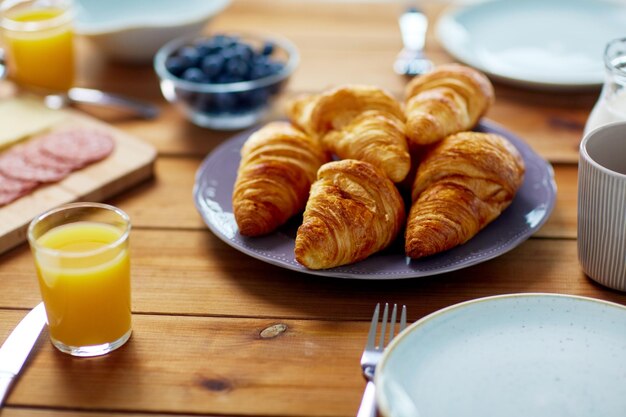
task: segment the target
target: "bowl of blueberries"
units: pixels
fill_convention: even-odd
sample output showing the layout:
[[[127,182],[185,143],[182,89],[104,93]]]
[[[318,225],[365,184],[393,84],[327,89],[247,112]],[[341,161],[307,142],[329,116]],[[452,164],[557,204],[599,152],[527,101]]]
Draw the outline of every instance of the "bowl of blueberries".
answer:
[[[299,55],[295,46],[290,42],[282,38],[251,35],[215,34],[208,36],[176,39],[162,46],[154,57],[154,68],[160,79],[160,85],[163,96],[170,102],[174,104],[196,125],[217,130],[235,130],[252,126],[264,118],[271,108],[273,101],[284,88],[290,76],[298,65]]]

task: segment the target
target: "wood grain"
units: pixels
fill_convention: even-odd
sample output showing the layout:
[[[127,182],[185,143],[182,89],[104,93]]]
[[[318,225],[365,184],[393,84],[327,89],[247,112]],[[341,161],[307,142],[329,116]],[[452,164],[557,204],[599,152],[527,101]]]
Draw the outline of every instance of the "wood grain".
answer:
[[[86,107],[81,108],[117,129],[154,147],[158,152],[153,178],[112,197],[101,197],[129,213],[134,226],[131,238],[133,338],[117,352],[100,358],[78,359],[57,352],[43,335],[1,414],[10,417],[75,417],[228,415],[289,416],[355,416],[364,386],[358,364],[374,303],[387,301],[407,304],[410,322],[462,301],[500,294],[540,292],[582,295],[626,304],[626,293],[609,290],[588,279],[578,265],[576,242],[578,146],[584,124],[600,90],[567,93],[541,92],[495,82],[496,103],[486,116],[520,137],[553,165],[558,189],[555,209],[546,223],[535,235],[506,254],[470,268],[426,278],[380,281],[327,278],[288,271],[246,256],[221,241],[208,230],[194,207],[192,193],[196,171],[206,154],[238,132],[219,132],[194,126],[162,98],[152,65],[129,66],[104,60],[93,47],[82,40],[79,44],[80,85],[123,94],[156,103],[163,111],[157,119],[148,121]],[[390,65],[401,46],[396,19],[406,4],[402,2],[279,0],[271,2],[236,0],[206,27],[208,32],[245,30],[285,36],[295,42],[301,54],[301,63],[269,118],[284,118],[283,105],[291,97],[336,85],[356,82],[380,85],[401,100],[407,79],[394,74]],[[0,336],[2,340],[40,298],[32,257],[26,243],[0,255]],[[432,21],[425,52],[437,63],[453,61],[434,36],[434,23],[447,2],[421,1]]]
[[[79,411],[70,411],[50,409],[40,409],[25,407],[21,407],[5,406],[2,411],[1,415],[4,417],[137,417],[144,416],[149,417],[164,417],[171,416],[171,414],[126,412],[103,412],[83,410]],[[193,415],[185,414],[177,414],[178,417],[193,417]]]
[[[43,334],[36,352],[7,400],[8,406],[83,409],[103,411],[127,410],[186,413],[256,415],[328,416],[353,414],[358,406],[363,383],[358,363],[368,323],[326,321],[149,316],[138,315],[133,317],[133,335],[126,345],[107,356],[87,359],[70,357],[55,350]],[[263,338],[260,334],[266,327],[284,323],[285,331],[271,338]],[[7,314],[0,311],[0,321]]]
[[[555,180],[557,187],[557,194],[555,207],[553,212],[546,223],[534,236],[538,237],[564,238],[575,239],[577,236],[577,206],[578,182],[577,166],[573,165],[554,165],[555,176]]]
[[[44,333],[25,371],[8,399],[9,406],[87,409],[102,411],[131,410],[150,412],[315,416],[349,415],[355,412],[363,384],[357,364],[368,325],[367,321],[351,322],[345,316],[338,320],[299,320],[276,315],[271,318],[156,316],[137,314],[133,318],[134,333],[129,343],[119,350],[104,357],[88,359],[74,358],[58,353],[48,342]],[[423,301],[435,298],[445,299],[442,293],[434,294],[432,280],[420,289],[403,287],[401,291],[385,290],[385,299],[407,304],[411,322],[419,318],[424,310]],[[487,282],[498,288],[497,281],[512,276],[519,280],[524,292],[532,291],[536,286],[547,287],[531,277],[535,271],[530,268],[515,276],[513,271],[477,284],[480,289]],[[571,293],[588,286],[563,274],[550,281],[552,289],[562,293]],[[452,295],[452,288],[462,278],[457,276],[454,283],[450,280],[443,284],[450,296],[445,305],[461,301]],[[0,312],[0,322],[14,323],[17,312]],[[274,325],[282,330],[270,333],[272,337],[263,337],[264,331]],[[537,259],[542,248],[536,248],[532,254]],[[353,310],[357,306],[344,304],[342,308]],[[206,304],[218,304],[219,300],[206,300]],[[540,259],[548,259],[552,254],[544,253]],[[520,267],[507,262],[507,268]],[[317,302],[316,307],[323,308],[324,302]],[[309,287],[314,289],[320,285],[309,283]],[[595,292],[585,289],[584,296]],[[461,286],[458,291],[468,292]]]
[[[592,296],[620,302],[626,301],[626,296],[601,288],[586,277],[578,265],[575,240],[531,239],[506,254],[487,262],[451,273],[413,279],[369,281],[318,277],[274,267],[240,253],[220,241],[208,231],[185,231],[135,230],[131,238],[133,310],[138,313],[224,316],[235,317],[273,317],[366,320],[375,302],[391,300],[411,305],[411,317],[418,317],[451,304],[475,298],[499,294],[521,292],[553,292]],[[31,308],[40,300],[32,258],[26,247],[5,255],[0,269],[0,291],[3,295],[3,307]]]

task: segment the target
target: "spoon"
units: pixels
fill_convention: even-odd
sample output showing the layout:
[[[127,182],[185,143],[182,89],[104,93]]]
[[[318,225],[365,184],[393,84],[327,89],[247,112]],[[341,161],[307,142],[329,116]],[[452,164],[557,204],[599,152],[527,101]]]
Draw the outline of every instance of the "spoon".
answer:
[[[428,25],[428,21],[426,16],[422,11],[415,7],[410,7],[399,17],[399,23],[403,44],[404,46],[396,58],[394,65],[395,72],[401,75],[413,76],[420,75],[429,71],[433,68],[433,63],[425,57],[423,53]]]
[[[157,107],[151,104],[139,101],[115,94],[109,93],[94,89],[74,87],[69,89],[66,93],[60,93],[48,95],[44,97],[44,102],[47,107],[55,109],[62,108],[75,103],[84,104],[90,104],[119,109],[126,111],[146,119],[152,119],[158,116],[159,110]]]

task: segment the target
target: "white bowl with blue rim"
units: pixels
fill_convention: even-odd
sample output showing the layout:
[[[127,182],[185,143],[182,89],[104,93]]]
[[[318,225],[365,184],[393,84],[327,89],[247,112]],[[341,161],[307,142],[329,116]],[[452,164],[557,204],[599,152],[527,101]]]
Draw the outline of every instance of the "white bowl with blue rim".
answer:
[[[75,18],[75,32],[85,37],[95,44],[101,53],[113,60],[136,63],[150,63],[159,48],[170,40],[181,36],[197,34],[206,26],[211,19],[228,6],[231,0],[131,0],[74,0],[76,13]]]

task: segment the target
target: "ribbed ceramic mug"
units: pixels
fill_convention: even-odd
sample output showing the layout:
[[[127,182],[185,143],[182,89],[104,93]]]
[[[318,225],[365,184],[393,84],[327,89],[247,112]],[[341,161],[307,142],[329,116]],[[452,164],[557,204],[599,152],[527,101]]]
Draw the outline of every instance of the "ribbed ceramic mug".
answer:
[[[600,127],[585,135],[580,146],[578,186],[578,258],[583,271],[591,278],[601,284],[617,290],[626,291],[626,122],[617,122]]]

